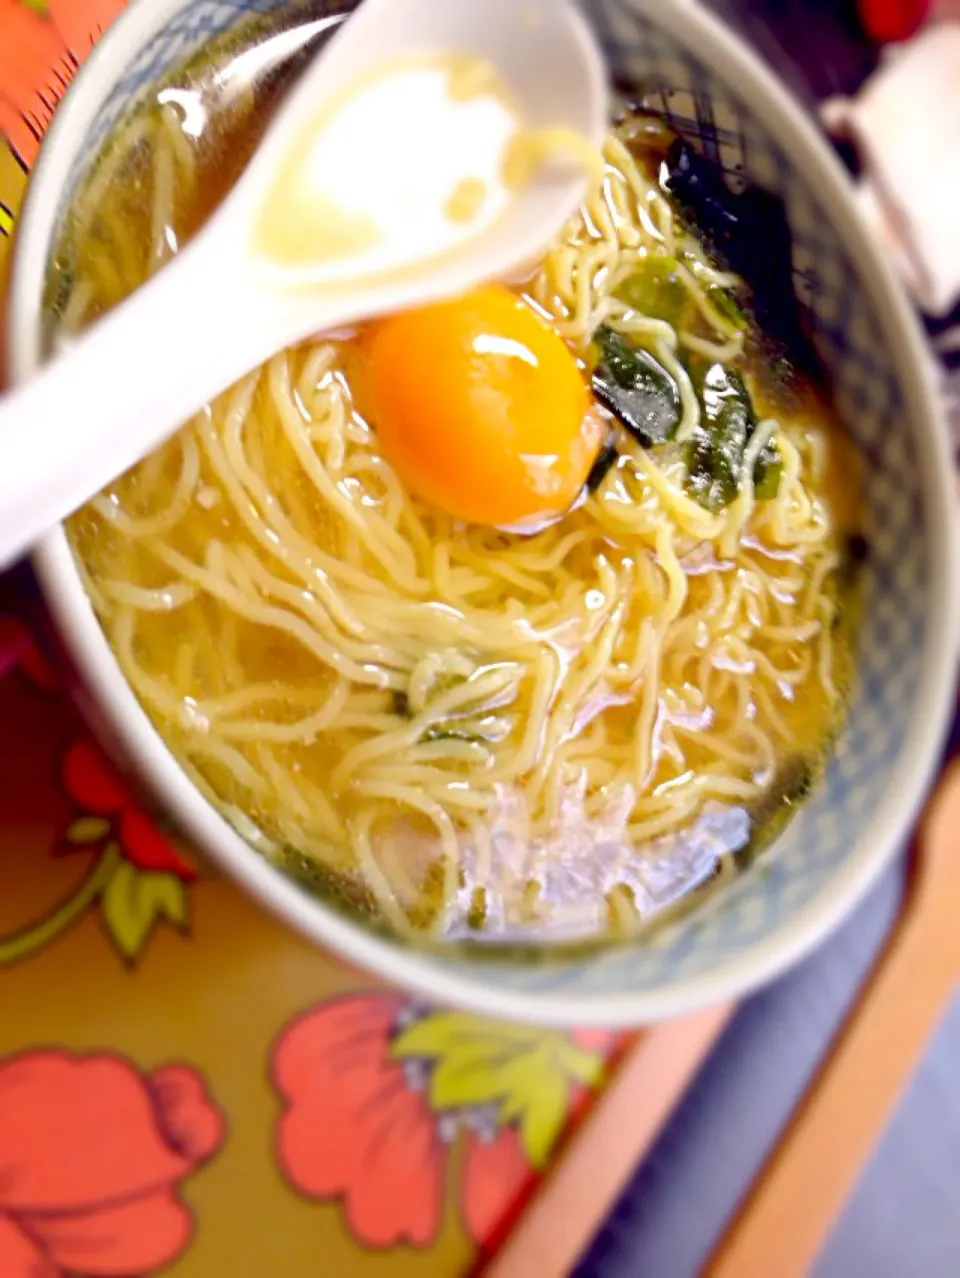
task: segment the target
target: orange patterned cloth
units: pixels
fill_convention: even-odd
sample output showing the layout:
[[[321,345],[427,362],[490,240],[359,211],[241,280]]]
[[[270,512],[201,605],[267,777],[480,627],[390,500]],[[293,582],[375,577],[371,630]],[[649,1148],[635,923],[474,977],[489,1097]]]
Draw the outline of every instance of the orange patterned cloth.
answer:
[[[11,584],[0,579],[0,727],[7,739],[0,788],[0,1278],[144,1278],[160,1269],[174,1278],[297,1278],[306,1274],[448,1276],[466,1273],[497,1244],[538,1181],[557,1143],[597,1093],[626,1038],[599,1032],[569,1034],[497,1023],[425,1006],[375,985],[295,937],[210,870],[143,811],[89,733],[36,646]],[[0,288],[9,257],[9,237],[41,136],[72,73],[121,6],[114,0],[0,0]]]

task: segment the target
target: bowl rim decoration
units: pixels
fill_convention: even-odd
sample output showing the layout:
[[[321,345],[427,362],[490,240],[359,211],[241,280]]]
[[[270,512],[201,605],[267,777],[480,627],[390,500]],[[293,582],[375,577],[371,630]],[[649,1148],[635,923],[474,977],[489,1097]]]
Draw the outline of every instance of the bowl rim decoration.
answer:
[[[94,727],[105,734],[191,839],[225,872],[287,924],[343,958],[432,1001],[455,1004],[481,1014],[562,1026],[631,1025],[682,1014],[708,1004],[737,997],[773,978],[814,948],[857,904],[904,842],[934,772],[951,710],[956,658],[958,555],[953,463],[935,394],[932,365],[903,292],[860,219],[849,180],[810,117],[749,48],[694,0],[619,0],[654,23],[735,88],[746,111],[757,117],[828,211],[830,220],[869,297],[889,348],[896,351],[900,385],[924,446],[920,449],[921,483],[933,547],[926,550],[929,578],[924,663],[906,737],[883,802],[863,822],[855,842],[825,885],[767,936],[723,955],[710,971],[684,975],[666,985],[608,994],[586,991],[502,989],[438,956],[368,930],[304,891],[245,842],[193,786],[138,703],[106,641],[84,591],[62,527],[50,533],[35,552],[32,563],[63,642],[95,706]],[[94,117],[140,52],[191,0],[132,0],[88,58],[57,112],[29,184],[14,248],[9,307],[8,362],[14,382],[26,378],[40,363],[43,283],[63,188],[71,181],[79,151]]]

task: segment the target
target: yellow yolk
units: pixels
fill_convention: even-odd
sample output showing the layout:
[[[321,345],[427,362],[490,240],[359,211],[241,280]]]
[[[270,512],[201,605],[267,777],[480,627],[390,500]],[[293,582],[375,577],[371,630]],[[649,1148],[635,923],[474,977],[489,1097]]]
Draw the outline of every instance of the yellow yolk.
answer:
[[[558,335],[528,305],[505,289],[491,285],[459,298],[373,323],[364,337],[363,405],[378,435],[382,452],[409,491],[463,520],[507,527],[531,524],[564,512],[579,495],[599,447],[602,424],[591,410],[592,398],[578,363]]]

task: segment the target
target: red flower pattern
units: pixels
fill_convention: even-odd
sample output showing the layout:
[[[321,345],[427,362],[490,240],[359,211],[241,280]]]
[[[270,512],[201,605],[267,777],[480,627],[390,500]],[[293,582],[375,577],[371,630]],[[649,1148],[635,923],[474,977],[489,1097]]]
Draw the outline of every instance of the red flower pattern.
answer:
[[[464,1161],[461,1206],[465,1225],[469,1234],[485,1253],[495,1252],[522,1210],[539,1179],[539,1174],[530,1164],[525,1156],[517,1129],[510,1125],[501,1128],[491,1143],[474,1146],[473,1155]]]
[[[74,742],[66,752],[63,762],[63,781],[71,798],[88,813],[109,818],[114,827],[115,835],[125,858],[142,871],[169,872],[188,883],[196,877],[196,870],[185,861],[132,796],[122,779],[91,738],[83,738]]]
[[[495,1104],[436,1114],[428,1103],[423,1078],[416,1077],[416,1062],[397,1060],[391,1054],[391,1041],[416,1012],[400,995],[384,992],[346,996],[313,1008],[284,1030],[273,1054],[273,1081],[285,1105],[277,1130],[277,1157],[288,1180],[305,1196],[321,1200],[342,1199],[350,1232],[370,1247],[385,1248],[404,1242],[423,1247],[433,1242],[442,1218],[448,1150],[457,1134],[464,1135],[460,1198],[461,1215],[468,1233],[484,1251],[496,1244],[507,1222],[539,1177],[525,1152],[515,1124],[499,1124]]]
[[[179,1183],[212,1157],[224,1139],[224,1118],[206,1093],[203,1079],[192,1067],[170,1064],[145,1075],[119,1056],[104,1054],[78,1055],[42,1049],[0,1062],[0,1273],[5,1278],[61,1278],[76,1273],[95,1278],[142,1274],[173,1262],[189,1244],[192,1216],[178,1197]]]
[[[42,12],[39,0],[30,5],[23,0],[0,0],[0,28],[4,33],[4,41],[0,48],[0,134],[5,135],[25,169],[33,164],[43,134],[58,103],[81,61],[85,58],[104,29],[124,6],[125,0],[51,0],[47,10]]]
[[[28,628],[18,617],[7,614],[0,614],[0,679],[18,667],[35,684],[47,690],[55,689],[58,685],[57,677],[39,650]]]
[[[407,1087],[402,1068],[387,1058],[387,1046],[394,1022],[404,1003],[400,996],[386,994],[343,998],[305,1015],[285,1032],[274,1058],[274,1081],[287,1106],[280,1121],[278,1138],[280,1163],[301,1194],[318,1199],[344,1195],[350,1232],[376,1247],[403,1240],[422,1246],[431,1242],[439,1222],[445,1152],[423,1096]]]
[[[858,0],[859,13],[866,33],[877,43],[904,41],[916,33],[928,17],[933,6],[933,0]]]

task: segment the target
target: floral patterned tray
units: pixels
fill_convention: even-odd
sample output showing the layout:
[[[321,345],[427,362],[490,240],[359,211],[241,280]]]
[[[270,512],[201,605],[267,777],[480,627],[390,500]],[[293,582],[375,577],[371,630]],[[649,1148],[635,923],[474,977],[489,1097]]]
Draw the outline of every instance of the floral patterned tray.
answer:
[[[602,1084],[612,1058],[630,1040],[597,1031],[569,1035],[496,1023],[419,1005],[346,970],[299,940],[161,834],[136,805],[44,665],[23,623],[7,614],[0,621],[0,719],[9,740],[0,778],[0,1269],[1,1278],[142,1275],[176,1262],[175,1275],[307,1275],[321,1258],[337,1276],[385,1272],[384,1251],[392,1274],[462,1274],[497,1243],[532,1190],[561,1135]]]
[[[347,969],[300,941],[158,829],[132,799],[32,642],[33,600],[22,572],[0,582],[0,728],[6,736],[0,786],[0,1278],[140,1278],[161,1269],[180,1278],[334,1275],[452,1275],[478,1271],[512,1229],[556,1152],[586,1110],[594,1108],[577,1137],[593,1169],[564,1207],[564,1248],[573,1258],[722,1024],[722,1016],[635,1037],[594,1031],[566,1034],[491,1022],[418,1004]],[[71,75],[121,6],[118,0],[0,0],[0,295],[9,258],[9,238],[40,138]],[[552,1258],[511,1271],[548,1278],[567,1269],[552,1239]],[[551,1200],[542,1198],[520,1245],[542,1242]],[[615,1072],[610,1102],[593,1104]]]

